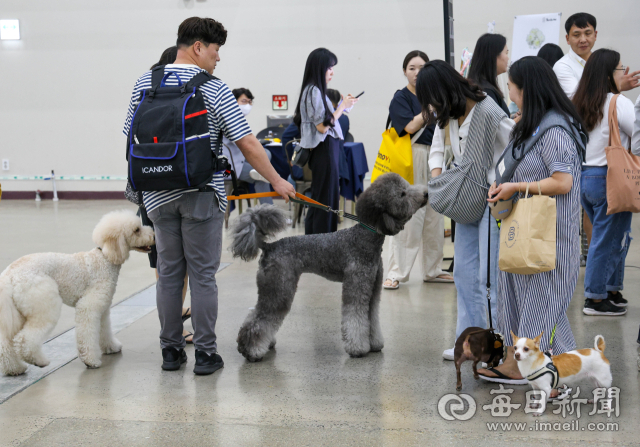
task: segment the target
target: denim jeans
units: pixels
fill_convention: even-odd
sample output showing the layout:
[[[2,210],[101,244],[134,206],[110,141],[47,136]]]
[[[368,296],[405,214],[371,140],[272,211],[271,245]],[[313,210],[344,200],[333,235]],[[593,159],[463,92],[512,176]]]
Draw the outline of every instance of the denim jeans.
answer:
[[[496,327],[497,308],[499,229],[494,218],[489,216],[488,206],[482,219],[472,224],[456,224],[454,251],[454,279],[457,290],[457,317],[456,340],[467,327],[475,327],[488,328],[487,297],[486,287],[487,269],[488,230],[487,225],[491,225],[490,273],[491,277],[491,313],[494,322],[492,326]]]
[[[606,214],[608,205],[606,195],[606,184],[607,166],[603,167],[583,167],[581,178],[581,203],[593,225],[592,236],[587,258],[584,287],[586,298],[597,299],[606,299],[608,291],[616,291],[623,290],[623,286],[625,262],[631,239],[630,235],[632,212],[623,212],[610,215]]]

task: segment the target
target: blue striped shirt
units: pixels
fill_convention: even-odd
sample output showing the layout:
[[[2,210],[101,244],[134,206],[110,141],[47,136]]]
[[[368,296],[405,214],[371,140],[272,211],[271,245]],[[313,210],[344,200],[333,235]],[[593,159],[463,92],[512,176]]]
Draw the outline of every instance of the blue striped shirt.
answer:
[[[207,115],[210,135],[211,150],[215,150],[220,129],[229,140],[234,142],[250,134],[251,130],[242,113],[235,98],[226,84],[219,80],[211,80],[199,87],[203,94],[208,113]],[[186,193],[199,191],[196,189],[179,189],[175,190],[143,192],[143,198],[145,209],[149,212],[160,206],[177,199]],[[135,83],[128,110],[123,132],[128,137],[133,115],[143,90],[151,88],[151,71],[147,71]],[[183,82],[187,82],[194,76],[204,70],[195,65],[181,64],[170,64],[165,67],[165,72],[175,72]],[[219,209],[224,213],[226,209],[227,201],[222,173],[216,173],[209,184],[214,190],[219,202]],[[175,76],[169,76],[164,85],[173,86],[179,85]]]

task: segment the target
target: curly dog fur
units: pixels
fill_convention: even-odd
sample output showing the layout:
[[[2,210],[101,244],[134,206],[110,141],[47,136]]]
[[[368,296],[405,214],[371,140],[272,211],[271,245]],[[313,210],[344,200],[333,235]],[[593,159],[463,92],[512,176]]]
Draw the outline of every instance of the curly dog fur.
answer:
[[[101,367],[101,355],[120,352],[122,345],[112,334],[109,311],[114,294],[121,265],[128,259],[130,250],[149,251],[149,247],[155,243],[153,231],[150,227],[143,227],[139,218],[131,211],[115,211],[104,215],[93,231],[93,241],[100,247],[87,252],[72,254],[43,253],[24,256],[7,267],[0,275],[0,371],[6,375],[18,375],[25,372],[29,363],[43,368],[50,363],[40,347],[59,319],[62,303],[76,308],[76,325],[77,345],[80,359],[90,368]]]
[[[258,302],[241,327],[237,339],[238,351],[250,361],[260,361],[269,350],[275,346],[275,335],[291,307],[301,273],[314,273],[332,281],[343,282],[342,305],[342,336],[346,352],[354,358],[382,350],[384,343],[378,316],[381,289],[383,280],[382,246],[386,235],[395,235],[400,231],[418,209],[427,204],[427,187],[418,185],[412,186],[396,174],[389,173],[380,177],[360,197],[356,205],[356,211],[362,222],[376,228],[377,232],[373,233],[359,225],[333,233],[288,237],[269,244],[266,240],[286,228],[286,216],[282,211],[270,205],[263,205],[250,209],[237,218],[233,230],[232,253],[246,261],[253,259],[262,251],[257,274]]]

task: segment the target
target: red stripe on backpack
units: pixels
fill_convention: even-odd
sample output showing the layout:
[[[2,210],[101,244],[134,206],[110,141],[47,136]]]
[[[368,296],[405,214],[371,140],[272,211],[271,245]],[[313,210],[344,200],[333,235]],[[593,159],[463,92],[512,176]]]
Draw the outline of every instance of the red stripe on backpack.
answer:
[[[207,111],[206,109],[204,110],[190,114],[185,116],[184,119],[188,119],[194,117],[202,115],[207,113]]]

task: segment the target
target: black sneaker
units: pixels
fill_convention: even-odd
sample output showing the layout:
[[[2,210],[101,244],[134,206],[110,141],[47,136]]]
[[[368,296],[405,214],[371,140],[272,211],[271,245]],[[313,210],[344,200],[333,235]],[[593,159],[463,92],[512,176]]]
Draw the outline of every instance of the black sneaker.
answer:
[[[608,292],[607,300],[608,300],[613,304],[616,306],[621,307],[627,307],[628,303],[628,300],[624,299],[621,293],[619,292],[615,294]]]
[[[626,314],[627,309],[622,308],[617,306],[613,304],[608,300],[604,299],[599,302],[587,298],[583,309],[583,313],[587,315],[596,315],[617,316]]]
[[[163,348],[162,351],[163,360],[162,369],[166,371],[174,371],[179,369],[182,364],[187,362],[187,357],[186,353],[184,349],[168,348]]]
[[[225,365],[220,355],[216,353],[209,355],[202,351],[195,349],[195,355],[196,363],[194,369],[194,373],[197,375],[209,375],[220,369]]]

